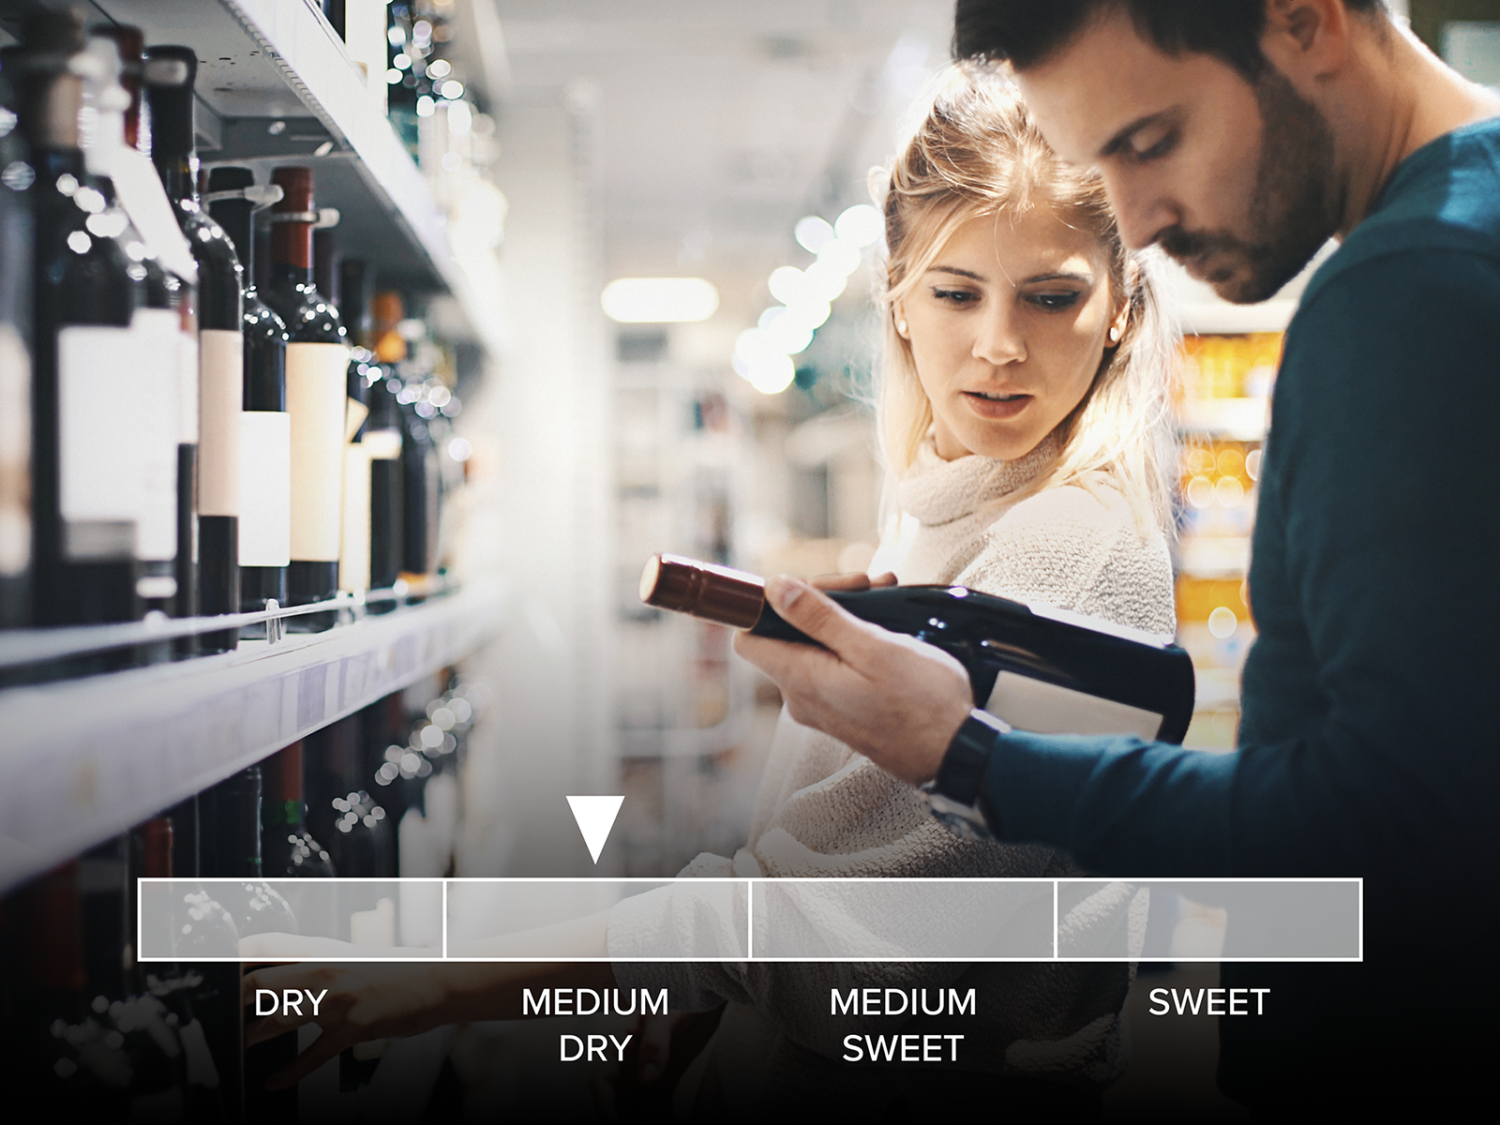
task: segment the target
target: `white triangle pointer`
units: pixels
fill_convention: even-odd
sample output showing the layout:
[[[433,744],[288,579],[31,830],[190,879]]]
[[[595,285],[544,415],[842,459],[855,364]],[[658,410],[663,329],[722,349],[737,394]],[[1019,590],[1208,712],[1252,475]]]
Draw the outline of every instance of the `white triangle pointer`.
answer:
[[[610,833],[623,801],[623,796],[577,796],[569,795],[567,799],[593,861],[597,864],[599,855]]]

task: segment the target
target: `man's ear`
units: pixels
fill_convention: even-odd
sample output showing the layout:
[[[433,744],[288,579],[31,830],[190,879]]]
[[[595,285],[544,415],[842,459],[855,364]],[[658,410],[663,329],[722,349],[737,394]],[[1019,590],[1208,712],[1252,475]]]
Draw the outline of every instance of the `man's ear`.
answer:
[[[1343,66],[1349,52],[1353,21],[1344,0],[1267,0],[1266,23],[1261,38],[1262,51],[1268,62],[1296,86],[1303,82],[1310,83],[1336,72]]]

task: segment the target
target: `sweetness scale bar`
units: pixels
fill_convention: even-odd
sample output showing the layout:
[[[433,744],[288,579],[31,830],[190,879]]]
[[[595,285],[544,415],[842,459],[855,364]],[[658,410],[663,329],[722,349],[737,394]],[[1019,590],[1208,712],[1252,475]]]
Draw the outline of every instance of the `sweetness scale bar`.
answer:
[[[1131,961],[1153,958],[1136,937],[1145,927],[1089,926],[1090,917],[1115,918],[1112,908],[1124,900],[1169,927],[1181,917],[1218,924],[1229,937],[1222,948],[1171,949],[1153,957],[1178,961],[1357,961],[1362,959],[1362,879],[1221,880],[704,878],[700,879],[353,879],[265,881],[266,893],[282,896],[302,924],[305,932],[240,935],[238,950],[189,946],[194,914],[221,894],[241,893],[241,880],[140,880],[138,944],[141,960],[470,961],[554,960],[558,919],[610,912],[610,946],[606,955],[566,959],[650,962],[693,961]]]

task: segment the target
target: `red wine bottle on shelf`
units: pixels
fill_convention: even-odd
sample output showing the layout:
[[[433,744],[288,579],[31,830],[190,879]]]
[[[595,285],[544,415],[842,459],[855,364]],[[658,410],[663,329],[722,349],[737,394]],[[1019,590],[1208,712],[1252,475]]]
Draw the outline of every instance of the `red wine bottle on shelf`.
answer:
[[[346,434],[349,440],[345,454],[344,509],[341,543],[340,588],[357,595],[371,589],[371,457],[364,440],[369,419],[370,380],[381,376],[374,364],[370,309],[374,274],[361,260],[345,260],[340,263],[339,310],[354,344],[346,377]]]
[[[209,212],[233,240],[248,286],[244,293],[244,374],[241,443],[241,496],[240,537],[241,609],[247,612],[263,610],[270,599],[283,606],[287,604],[287,571],[290,561],[291,498],[291,425],[286,404],[286,351],[289,335],[283,319],[262,300],[254,282],[256,257],[253,218],[259,197],[250,168],[218,167],[209,172]]]
[[[283,189],[283,197],[272,210],[271,279],[263,299],[281,315],[289,331],[286,359],[287,406],[291,428],[291,560],[288,571],[288,596],[291,605],[306,605],[332,598],[337,594],[346,416],[346,371],[349,357],[346,333],[333,304],[313,283],[313,226],[317,221],[310,168],[281,166],[273,171],[273,181]],[[332,614],[321,613],[289,619],[289,629],[314,630],[332,626]]]
[[[151,117],[152,157],[198,264],[198,336],[197,423],[198,609],[205,616],[238,612],[239,607],[238,543],[240,418],[243,398],[243,274],[230,237],[202,209],[198,200],[194,101],[197,55],[190,47],[151,47],[144,74]],[[198,643],[204,651],[232,651],[237,641],[237,630],[224,630],[202,635]]]
[[[130,324],[140,302],[144,272],[99,220],[107,205],[86,171],[78,134],[83,82],[68,66],[83,44],[81,22],[68,14],[42,13],[27,18],[21,47],[5,49],[4,66],[18,86],[21,129],[32,147],[35,176],[28,188],[34,217],[32,422],[33,620],[38,626],[132,620],[140,615],[134,554],[138,500],[131,483],[117,475],[117,453],[128,460],[131,434],[119,422],[119,399],[135,392],[130,379],[134,341]],[[115,653],[90,663],[91,668],[117,667],[121,658]]]
[[[956,586],[897,586],[853,592],[834,592],[829,595],[852,614],[894,632],[915,636],[954,655],[968,670],[977,703],[1018,728],[1043,733],[1131,733],[1167,742],[1180,742],[1192,717],[1196,685],[1191,661],[1180,647],[1144,633],[1080,615],[985,594]],[[765,600],[763,580],[751,574],[672,555],[656,555],[646,563],[640,586],[641,601],[780,640],[811,644],[811,640],[780,617]]]
[[[79,862],[75,860],[44,874],[7,898],[5,902],[10,1003],[6,1029],[6,1084],[17,1105],[46,1105],[48,1116],[57,1120],[110,1120],[123,1118],[128,1110],[124,1088],[106,1076],[119,1077],[121,1060],[118,1051],[102,1041],[104,1033],[94,1013],[85,962]]]
[[[173,365],[160,363],[159,356],[175,354],[182,328],[182,303],[192,301],[193,260],[150,162],[130,144],[140,103],[123,86],[128,59],[133,59],[134,84],[139,87],[141,34],[133,28],[115,27],[110,34],[92,34],[84,54],[86,123],[83,139],[86,165],[107,205],[101,216],[120,228],[128,258],[144,272],[144,302],[132,317],[133,393],[119,397],[117,423],[131,435],[125,456],[115,462],[115,473],[132,487],[137,498],[136,531],[137,591],[147,608],[170,613],[176,608],[178,536],[178,438],[176,371]],[[165,260],[174,260],[188,278],[167,270]]]
[[[371,587],[389,590],[401,576],[404,558],[404,474],[402,458],[404,422],[399,396],[403,387],[394,367],[406,357],[406,344],[398,329],[403,316],[400,295],[386,290],[377,294],[373,303],[374,338],[373,347],[381,375],[370,388],[370,415],[366,423],[364,442],[371,455]],[[394,603],[383,603],[383,607],[393,608]]]
[[[258,764],[236,774],[200,795],[200,871],[204,879],[234,879],[234,884],[214,884],[214,895],[230,911],[240,937],[272,932],[297,933],[297,922],[288,902],[265,881],[262,845],[262,810],[264,779]]]
[[[303,743],[299,741],[284,748],[268,759],[263,767],[267,789],[262,815],[265,875],[269,878],[330,878],[336,874],[330,855],[307,830],[303,770]]]
[[[325,844],[341,877],[390,877],[396,874],[394,823],[372,790],[376,787],[366,763],[362,716],[357,713],[336,722],[305,739],[310,830]]]
[[[6,74],[0,72],[0,169],[16,171],[0,175],[0,324],[0,629],[23,627],[29,623],[32,538],[31,497],[31,320],[33,224],[32,198],[26,189],[34,175],[29,148],[19,130],[13,89]]]
[[[402,450],[404,510],[403,515],[404,546],[403,551],[403,575],[408,581],[419,585],[436,571],[439,509],[441,497],[441,476],[437,450],[427,419],[422,416],[415,401],[401,403],[403,422],[403,446]],[[415,388],[407,387],[408,395]]]

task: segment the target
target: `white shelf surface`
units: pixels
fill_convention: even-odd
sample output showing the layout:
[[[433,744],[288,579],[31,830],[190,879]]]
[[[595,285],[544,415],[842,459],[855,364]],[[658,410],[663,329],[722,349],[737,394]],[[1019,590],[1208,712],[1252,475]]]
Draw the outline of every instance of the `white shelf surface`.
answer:
[[[278,644],[242,641],[237,652],[107,675],[0,691],[0,892],[258,761],[277,750],[475,651],[503,627],[506,600],[502,587],[476,587],[317,634],[291,635]]]
[[[193,47],[199,58],[198,97],[225,123],[249,127],[224,129],[225,151],[202,153],[204,162],[301,163],[314,167],[319,205],[339,207],[344,216],[340,225],[347,256],[369,255],[380,277],[443,288],[456,300],[471,336],[495,356],[501,347],[496,293],[483,292],[453,252],[444,216],[423,176],[386,117],[373,104],[363,75],[313,0],[94,0],[94,7],[117,22],[142,28],[148,45],[175,43]],[[294,119],[312,117],[322,129],[316,135],[299,137]],[[257,125],[290,118],[289,128],[275,135]],[[329,152],[315,155],[325,139],[334,142]],[[381,72],[369,80],[385,82]]]

